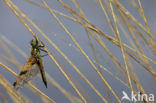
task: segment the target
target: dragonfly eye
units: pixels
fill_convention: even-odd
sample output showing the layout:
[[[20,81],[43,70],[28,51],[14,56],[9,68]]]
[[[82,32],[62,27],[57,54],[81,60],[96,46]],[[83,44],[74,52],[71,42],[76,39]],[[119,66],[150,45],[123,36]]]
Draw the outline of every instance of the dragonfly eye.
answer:
[[[33,47],[36,47],[38,45],[38,41],[34,39],[30,41],[30,45]]]

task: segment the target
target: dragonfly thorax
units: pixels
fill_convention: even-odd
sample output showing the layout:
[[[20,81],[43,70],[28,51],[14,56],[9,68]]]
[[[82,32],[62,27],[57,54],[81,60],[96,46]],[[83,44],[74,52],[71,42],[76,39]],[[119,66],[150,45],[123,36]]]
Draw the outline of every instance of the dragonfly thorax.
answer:
[[[40,50],[37,48],[32,48],[31,51],[31,55],[36,58],[39,58],[40,56]]]

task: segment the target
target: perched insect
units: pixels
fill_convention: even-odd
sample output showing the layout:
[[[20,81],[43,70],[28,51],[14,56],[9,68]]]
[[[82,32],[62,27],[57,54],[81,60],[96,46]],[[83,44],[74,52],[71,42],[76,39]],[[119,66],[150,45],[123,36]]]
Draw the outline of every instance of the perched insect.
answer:
[[[48,54],[44,55],[41,56],[40,51],[43,51],[47,53],[43,48],[44,46],[39,45],[38,41],[35,39],[34,39],[30,41],[30,45],[32,46],[31,51],[31,56],[30,56],[25,64],[24,68],[20,73],[16,80],[13,84],[14,88],[17,90],[22,87],[25,85],[23,84],[25,84],[34,78],[38,73],[40,71],[42,78],[43,81],[47,89],[47,83],[45,75],[44,68],[42,63],[42,59],[41,57],[45,56]]]

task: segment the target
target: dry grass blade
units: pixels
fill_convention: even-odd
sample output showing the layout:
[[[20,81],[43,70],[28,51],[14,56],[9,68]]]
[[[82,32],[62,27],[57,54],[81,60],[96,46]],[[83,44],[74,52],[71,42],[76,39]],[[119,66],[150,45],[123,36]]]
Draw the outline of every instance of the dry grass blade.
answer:
[[[131,13],[129,13],[129,11],[124,8],[124,6],[121,3],[116,0],[113,0],[113,2],[116,6],[122,13],[125,14],[126,16],[132,20],[150,37],[151,44],[153,49],[153,53],[155,53],[155,45],[154,45],[154,41],[156,41],[153,37],[152,34],[150,33],[150,29],[147,28],[147,30],[132,15]],[[144,20],[146,24],[146,21],[145,21],[145,16],[143,16]],[[141,11],[143,12],[143,10],[142,7],[141,7]],[[141,6],[141,3],[138,4]],[[144,14],[143,14],[144,15]],[[146,25],[147,25],[147,24]]]
[[[99,64],[98,61],[98,60],[94,46],[90,38],[88,29],[86,29],[86,33],[89,41],[90,46],[92,50],[94,58],[95,58],[96,62],[97,65],[99,70],[101,73],[102,75],[102,69],[101,69]],[[81,10],[77,1],[78,0],[72,0],[72,2],[73,2],[75,6],[78,10],[81,16],[85,18],[86,17],[82,10]],[[109,90],[105,83],[104,84],[104,85],[106,89],[109,100],[110,103],[112,103],[112,100],[110,95]],[[77,20],[79,19],[77,18],[76,18]]]
[[[96,65],[97,63],[98,68],[102,75],[102,68],[101,70],[100,66],[98,62],[98,60],[94,46],[91,40],[87,31],[85,32],[87,32],[87,36],[89,40],[89,43],[93,53],[93,55],[95,59]],[[110,103],[112,103],[112,100],[110,95],[109,90],[105,83],[104,82],[105,89],[106,87],[107,94],[109,98]]]
[[[114,36],[116,37],[115,33],[116,35],[116,33],[115,29],[111,21],[110,20],[105,8],[105,7],[101,0],[98,0],[99,3],[103,11],[108,23],[109,23],[110,26],[112,31],[113,31]],[[105,1],[106,3],[106,0]]]
[[[141,47],[138,42],[137,39],[133,33],[133,29],[134,31],[133,26],[130,26],[132,25],[128,23],[121,13],[120,14],[121,18],[128,29],[128,30],[130,33],[132,37],[134,42],[135,42],[135,44],[141,53],[144,54],[143,49],[142,51]],[[153,73],[155,72],[151,69],[153,68],[150,64],[146,59],[146,57],[145,59],[144,57],[140,59],[143,61],[147,66],[148,64],[148,67],[155,79],[155,75],[156,73]]]
[[[156,56],[156,47],[153,41],[153,36],[152,36],[150,28],[144,13],[141,2],[142,1],[138,0],[139,5],[140,9],[140,13],[145,23],[148,34],[150,34],[150,41],[152,45],[153,49],[153,52]]]
[[[116,16],[115,15],[111,1],[109,0],[111,11],[114,21],[116,29],[116,33],[118,33],[116,35],[118,36],[116,36],[119,41],[119,44],[121,48],[122,55],[124,60],[126,71],[128,78],[128,80],[131,90],[134,91],[134,89],[131,82],[131,78],[129,72],[128,66],[127,65],[127,61],[128,63],[127,59],[124,48],[123,47],[123,43],[122,45],[121,39],[118,28],[117,23]]]

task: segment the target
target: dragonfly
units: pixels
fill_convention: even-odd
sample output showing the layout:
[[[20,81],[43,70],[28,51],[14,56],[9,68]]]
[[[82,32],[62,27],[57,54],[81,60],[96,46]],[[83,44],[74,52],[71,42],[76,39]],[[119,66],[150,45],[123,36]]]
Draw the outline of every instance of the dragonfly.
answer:
[[[34,39],[30,41],[31,49],[31,54],[24,66],[24,68],[17,77],[16,81],[13,84],[14,88],[17,90],[22,87],[35,77],[38,73],[40,71],[42,79],[43,82],[46,88],[47,88],[47,82],[45,74],[43,65],[42,58],[43,57],[47,55],[47,51],[46,51],[43,49],[44,45],[43,46],[39,45],[39,43],[37,39]],[[45,55],[41,55],[40,51],[46,52],[46,54]]]

